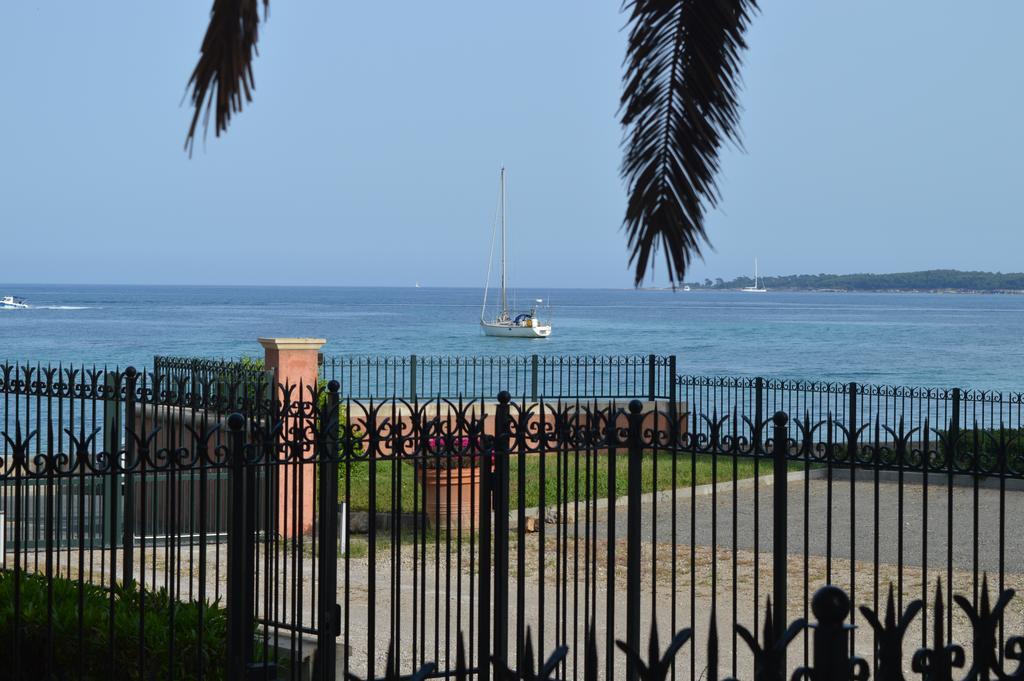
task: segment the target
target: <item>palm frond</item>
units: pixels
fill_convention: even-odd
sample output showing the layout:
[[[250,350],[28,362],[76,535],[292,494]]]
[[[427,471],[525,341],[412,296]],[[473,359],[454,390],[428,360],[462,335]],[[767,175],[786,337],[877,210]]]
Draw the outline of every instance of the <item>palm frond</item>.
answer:
[[[201,114],[204,130],[208,129],[210,114],[213,108],[215,136],[226,130],[232,115],[241,111],[244,103],[251,102],[254,85],[252,62],[257,50],[259,15],[259,0],[214,0],[209,24],[202,43],[199,59],[188,83],[194,112],[185,143],[186,150],[191,155]],[[263,0],[265,16],[269,0]]]
[[[747,47],[743,36],[753,12],[757,10],[756,0],[627,0],[622,9],[629,13],[629,37],[620,118],[625,131],[624,158],[621,172],[630,193],[624,223],[630,246],[630,264],[635,266],[635,284],[640,285],[657,248],[663,248],[670,282],[680,284],[693,257],[701,255],[702,244],[706,243],[705,210],[716,205],[719,198],[715,177],[719,168],[719,151],[724,139],[739,143],[737,132],[740,51]]]

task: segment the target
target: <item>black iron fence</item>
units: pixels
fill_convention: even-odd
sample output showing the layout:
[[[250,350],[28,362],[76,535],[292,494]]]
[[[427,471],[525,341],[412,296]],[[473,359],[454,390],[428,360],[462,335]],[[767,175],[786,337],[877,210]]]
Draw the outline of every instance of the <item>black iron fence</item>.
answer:
[[[263,360],[245,357],[232,359],[162,356],[158,355],[153,357],[153,367],[150,377],[152,384],[173,391],[175,398],[179,395],[189,395],[205,404],[214,403],[219,400],[229,401],[236,398],[230,391],[252,390],[254,385],[266,390],[273,381],[273,373],[265,368]]]
[[[236,679],[261,667],[265,677],[307,678],[316,639],[326,625],[321,607],[308,604],[304,595],[335,574],[337,531],[321,534],[338,516],[321,521],[316,495],[337,488],[337,463],[317,466],[314,448],[319,392],[304,397],[290,387],[273,396],[269,385],[245,380],[214,391],[192,390],[189,377],[147,372],[65,368],[4,367],[0,384],[4,422],[0,441],[0,679]],[[328,547],[330,576],[319,563],[324,544]]]
[[[853,610],[851,599],[842,589],[828,584],[815,593],[812,600],[813,621],[798,617],[787,626],[774,624],[770,600],[765,612],[765,627],[762,640],[743,625],[736,625],[736,630],[745,643],[754,662],[753,679],[772,680],[790,678],[796,680],[860,680],[906,681],[906,634],[925,604],[920,600],[911,601],[904,610],[897,610],[890,596],[884,614],[862,604],[858,609],[872,629],[874,665],[853,652],[853,625],[847,621]],[[1003,590],[992,601],[987,582],[983,582],[980,606],[957,594],[955,602],[971,622],[963,645],[949,640],[942,625],[943,598],[941,590],[936,590],[935,603],[939,616],[935,618],[933,642],[914,650],[908,661],[912,674],[928,681],[953,681],[959,679],[1018,679],[1022,673],[1020,662],[1024,657],[1024,636],[1014,635],[1004,641],[1000,631],[1006,608],[1016,595],[1013,589]],[[621,640],[615,641],[624,658],[633,666],[633,677],[650,681],[659,681],[674,673],[676,660],[694,638],[691,627],[675,631],[664,651],[660,646],[656,624],[651,631],[647,656]],[[557,645],[548,656],[535,657],[531,634],[528,629],[521,666],[514,669],[493,660],[495,678],[537,681],[558,678],[558,671],[570,653],[570,646]],[[707,665],[699,678],[719,681],[723,666],[719,653],[715,608],[709,615],[709,636],[706,649]],[[602,678],[598,663],[598,647],[594,629],[589,627],[585,645],[582,681],[597,681]],[[802,664],[787,664],[787,649],[796,637],[807,633],[813,631],[813,655]],[[394,661],[398,653],[390,648],[386,663],[386,678],[426,679],[437,675],[437,663],[427,663],[407,677],[400,677]],[[464,642],[460,639],[453,675],[459,679],[468,678],[473,671],[466,665]],[[1015,661],[1019,665],[1014,669],[1007,669]],[[727,677],[724,681],[733,681],[736,675]]]
[[[798,380],[774,378],[679,375],[676,380],[678,400],[690,411],[712,417],[694,424],[697,431],[708,434],[713,420],[727,418],[737,426],[740,434],[749,436],[753,424],[768,419],[771,414],[782,411],[805,424],[824,423],[830,419],[835,422],[870,424],[878,429],[881,442],[891,445],[901,436],[907,438],[909,446],[920,448],[935,437],[935,430],[946,432],[976,427],[984,434],[1002,430],[1017,432],[1024,428],[1024,392],[1004,392],[978,389],[940,388]]]
[[[95,458],[123,450],[132,456],[139,447],[173,449],[190,446],[191,432],[218,424],[235,410],[260,419],[269,402],[268,373],[219,367],[205,374],[176,371],[163,364],[158,371],[121,370],[102,367],[88,367],[2,364],[0,368],[0,430],[8,436],[0,439],[0,457],[8,464],[17,438],[28,436],[26,455],[39,458],[54,457],[65,465],[69,451]],[[123,478],[78,480],[59,475],[54,480],[53,523],[47,527],[43,479],[25,480],[21,510],[23,544],[40,548],[48,542],[59,547],[70,547],[84,537],[91,546],[107,546],[127,532],[136,540],[141,531],[152,541],[171,533],[164,522],[166,498],[174,484],[178,494],[188,493],[190,513],[178,508],[173,532],[195,532],[201,523],[211,533],[222,534],[225,520],[224,481],[216,476],[201,483],[198,479],[171,479],[162,475],[138,477],[129,486]],[[9,522],[15,516],[9,486],[0,487],[0,508]],[[200,495],[214,499],[210,511],[201,517],[194,508]],[[128,433],[152,435],[152,440],[140,441]],[[146,523],[135,521],[144,515],[150,518]]]
[[[548,658],[540,653],[562,650],[542,678],[654,678],[615,642],[643,650],[649,629],[687,635],[677,639],[663,669],[677,678],[768,678],[766,670],[816,668],[809,678],[851,678],[835,666],[822,673],[817,650],[858,651],[867,662],[843,669],[896,679],[891,669],[928,669],[929,678],[948,678],[941,665],[954,641],[974,642],[964,654],[966,670],[1021,660],[1024,610],[1006,594],[1024,586],[1024,435],[1018,422],[966,417],[894,426],[883,409],[802,410],[792,415],[767,410],[783,403],[762,399],[765,417],[738,408],[696,412],[713,402],[680,390],[679,398],[653,403],[592,399],[515,399],[507,393],[481,399],[373,400],[342,397],[339,381],[302,389],[237,381],[213,393],[179,388],[192,380],[160,372],[5,371],[0,494],[6,532],[0,554],[0,647],[11,678],[404,678],[434,663],[433,674],[505,678],[510,667],[530,677]],[[874,613],[884,612],[889,587],[907,625],[872,624],[874,615],[820,609],[813,596],[824,584],[838,588]],[[820,620],[815,630],[770,625],[756,605],[771,597],[771,623]],[[841,600],[834,590],[819,598],[823,608]],[[985,575],[999,602],[986,601]]]
[[[357,399],[427,399],[438,398],[493,399],[498,392],[506,390],[518,398],[536,400],[540,397],[548,398],[667,399],[672,395],[676,370],[676,356],[639,355],[635,356],[552,356],[535,354],[519,356],[374,356],[364,357],[348,356],[324,357],[321,364],[321,378],[339,381],[342,397]]]

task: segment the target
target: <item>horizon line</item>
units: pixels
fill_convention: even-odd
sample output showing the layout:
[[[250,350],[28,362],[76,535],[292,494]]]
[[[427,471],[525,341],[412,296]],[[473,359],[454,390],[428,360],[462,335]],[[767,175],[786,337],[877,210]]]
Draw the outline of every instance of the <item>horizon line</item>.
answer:
[[[275,283],[271,284],[255,283],[188,283],[98,282],[13,282],[0,282],[0,286],[85,286],[108,287],[138,286],[159,287],[233,288],[339,288],[372,289],[485,289],[484,285],[435,285],[401,284],[293,284]],[[844,274],[828,273],[807,273],[762,275],[763,279],[809,276],[815,277],[824,276],[887,276],[936,272],[947,272],[965,274],[985,274],[1001,276],[1024,276],[1024,272],[1006,272],[986,270],[963,270],[952,268],[934,268],[930,269],[884,272],[849,272]],[[580,286],[546,285],[512,286],[511,289],[588,290],[669,290],[715,278],[707,276],[676,284],[651,282],[640,286]],[[750,277],[746,275],[738,275],[729,279],[717,277],[727,282]]]

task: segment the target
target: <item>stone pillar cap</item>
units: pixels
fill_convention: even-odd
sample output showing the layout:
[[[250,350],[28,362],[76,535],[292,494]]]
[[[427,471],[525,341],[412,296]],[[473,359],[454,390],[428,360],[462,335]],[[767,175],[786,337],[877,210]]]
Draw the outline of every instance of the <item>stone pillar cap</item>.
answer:
[[[283,337],[267,338],[262,337],[257,340],[265,349],[284,350],[319,350],[326,343],[326,339],[320,338],[287,338]]]

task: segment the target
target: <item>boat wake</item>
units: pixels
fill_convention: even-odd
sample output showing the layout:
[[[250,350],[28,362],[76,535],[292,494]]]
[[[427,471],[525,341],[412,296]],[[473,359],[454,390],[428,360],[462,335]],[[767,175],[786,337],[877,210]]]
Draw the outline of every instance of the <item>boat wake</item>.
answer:
[[[61,310],[75,310],[94,309],[90,306],[68,306],[58,305],[56,306],[32,306],[32,309]]]

